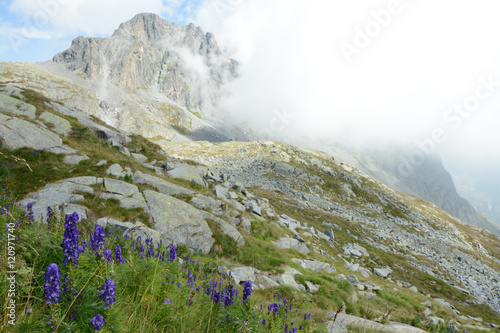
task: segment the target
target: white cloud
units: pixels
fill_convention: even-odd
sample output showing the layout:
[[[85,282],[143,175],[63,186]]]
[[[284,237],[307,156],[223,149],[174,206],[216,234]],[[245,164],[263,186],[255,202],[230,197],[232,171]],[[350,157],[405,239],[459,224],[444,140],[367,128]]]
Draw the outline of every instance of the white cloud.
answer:
[[[472,3],[447,0],[438,2],[427,0],[415,1],[401,0],[398,13],[391,15],[390,23],[375,36],[348,63],[340,47],[342,42],[353,44],[357,28],[364,30],[375,22],[372,12],[379,13],[389,8],[391,1],[362,1],[350,2],[283,0],[207,0],[199,9],[194,18],[195,23],[214,33],[220,46],[226,49],[241,62],[241,78],[233,88],[236,94],[224,104],[228,112],[236,118],[254,124],[256,128],[268,126],[273,116],[273,109],[285,107],[297,116],[285,131],[294,135],[339,137],[343,135],[360,141],[389,140],[400,142],[406,140],[425,139],[434,128],[449,125],[443,122],[443,116],[447,109],[474,92],[480,75],[487,76],[491,74],[500,82],[500,44],[496,35],[500,28],[500,23],[495,16],[497,4],[494,0],[482,0]],[[448,154],[457,153],[496,162],[499,158],[490,152],[500,144],[500,132],[492,124],[500,124],[500,88],[457,130],[449,132],[449,141],[439,146],[440,151]]]
[[[167,13],[174,13],[186,0],[161,1],[163,0],[143,0],[139,1],[131,0],[108,0],[104,1],[98,0],[14,0],[11,4],[9,9],[13,12],[25,18],[26,25],[35,27],[41,30],[49,32],[55,37],[63,35],[66,36],[78,34],[83,34],[86,36],[94,36],[92,35],[104,36],[112,34],[119,24],[129,20],[136,14],[144,12],[150,12],[158,14]]]

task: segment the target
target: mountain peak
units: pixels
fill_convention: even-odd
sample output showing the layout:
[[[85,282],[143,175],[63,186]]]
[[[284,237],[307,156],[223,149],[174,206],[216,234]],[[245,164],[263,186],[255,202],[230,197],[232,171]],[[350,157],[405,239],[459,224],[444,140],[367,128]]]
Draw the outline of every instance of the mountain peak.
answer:
[[[142,89],[154,91],[191,110],[203,111],[209,113],[214,107],[223,91],[222,87],[225,82],[236,76],[236,62],[224,56],[218,47],[214,36],[210,33],[204,34],[201,28],[191,23],[185,26],[170,23],[153,13],[142,13],[121,24],[111,37],[99,38],[88,38],[80,37],[74,40],[70,48],[53,57],[53,62],[62,63],[70,71],[83,74],[85,78],[99,84],[99,97],[104,98],[115,87],[132,92]]]
[[[152,13],[141,13],[136,15],[130,20],[121,24],[118,29],[114,32],[113,36],[120,36],[124,37],[129,36],[133,36],[139,38],[155,39],[163,34],[164,31],[169,28],[170,24],[166,20],[162,19],[159,15]],[[174,27],[178,27],[176,24],[172,24]]]

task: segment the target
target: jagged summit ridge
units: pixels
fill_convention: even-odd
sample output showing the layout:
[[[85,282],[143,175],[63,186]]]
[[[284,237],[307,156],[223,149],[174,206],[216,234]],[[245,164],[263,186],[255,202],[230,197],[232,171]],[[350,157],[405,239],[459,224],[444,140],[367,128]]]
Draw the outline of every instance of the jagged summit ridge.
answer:
[[[89,80],[102,82],[103,85],[113,85],[131,92],[141,89],[151,90],[160,93],[188,109],[209,112],[214,108],[221,95],[223,84],[235,77],[237,64],[235,60],[224,57],[220,51],[213,34],[209,33],[204,34],[201,28],[192,24],[182,27],[174,23],[169,23],[155,14],[147,13],[138,15],[121,25],[110,38],[76,38],[69,49],[53,57],[53,62],[62,63],[69,70],[78,74],[82,74]],[[106,94],[102,94],[104,99]]]

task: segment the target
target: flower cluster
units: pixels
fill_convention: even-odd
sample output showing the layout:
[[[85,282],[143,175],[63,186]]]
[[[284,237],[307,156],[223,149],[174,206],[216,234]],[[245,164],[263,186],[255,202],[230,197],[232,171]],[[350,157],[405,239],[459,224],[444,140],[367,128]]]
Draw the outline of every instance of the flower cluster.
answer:
[[[111,305],[115,303],[116,290],[115,285],[116,287],[116,282],[108,278],[105,282],[100,292],[102,294],[102,298],[106,304],[105,309],[109,309]]]
[[[123,263],[125,262],[125,258],[123,257],[121,248],[119,244],[115,247],[114,251],[115,255],[115,259],[116,263]]]
[[[169,262],[173,262],[177,257],[176,248],[173,244],[170,246],[170,250],[168,260]]]
[[[78,236],[77,223],[79,219],[78,213],[74,212],[73,214],[69,214],[65,216],[65,225],[64,223],[65,231],[63,237],[63,241],[62,245],[64,257],[63,264],[65,267],[70,259],[73,263],[76,268],[78,265],[80,252],[81,254],[84,250],[83,246],[78,246]]]
[[[244,305],[245,304],[247,304],[247,299],[251,296],[252,290],[252,284],[250,280],[243,282],[244,289],[243,290],[243,297],[242,297]]]
[[[275,316],[279,314],[279,312],[280,304],[276,302],[272,303],[269,303],[268,306],[268,314],[272,313],[274,317]]]
[[[27,205],[28,221],[30,223],[34,222],[34,216],[33,207],[33,203],[31,202],[30,201]]]
[[[99,314],[97,314],[92,318],[91,323],[94,327],[94,331],[96,332],[100,331],[102,327],[105,323],[105,319]]]
[[[55,304],[60,302],[61,287],[60,282],[60,277],[59,266],[53,262],[52,264],[48,265],[46,269],[45,276],[44,293],[46,297],[46,304],[51,304],[52,302]]]
[[[47,208],[47,215],[46,220],[48,225],[51,225],[54,218],[55,214],[53,210],[49,205]]]
[[[112,251],[108,249],[106,249],[103,251],[103,255],[102,259],[103,261],[107,261],[109,263],[113,262],[112,261]]]
[[[97,224],[96,224],[94,228],[94,232],[90,234],[90,248],[91,248],[93,252],[97,254],[102,246],[104,246],[105,240],[106,235],[104,229],[101,225]]]

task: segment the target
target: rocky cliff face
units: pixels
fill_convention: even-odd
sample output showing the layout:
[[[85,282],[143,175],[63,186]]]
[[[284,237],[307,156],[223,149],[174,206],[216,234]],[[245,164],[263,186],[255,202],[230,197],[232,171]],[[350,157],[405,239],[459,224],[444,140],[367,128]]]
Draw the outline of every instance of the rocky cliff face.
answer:
[[[55,56],[52,61],[63,64],[69,70],[75,73],[82,74],[91,81],[98,81],[102,84],[101,97],[107,98],[106,84],[111,84],[131,92],[141,89],[151,89],[166,96],[175,102],[191,110],[210,112],[222,94],[222,85],[228,80],[235,77],[237,64],[235,60],[226,58],[221,54],[213,34],[209,33],[204,34],[200,27],[196,27],[192,24],[182,27],[174,23],[170,24],[155,14],[140,14],[121,25],[110,38],[76,38],[69,49]]]

